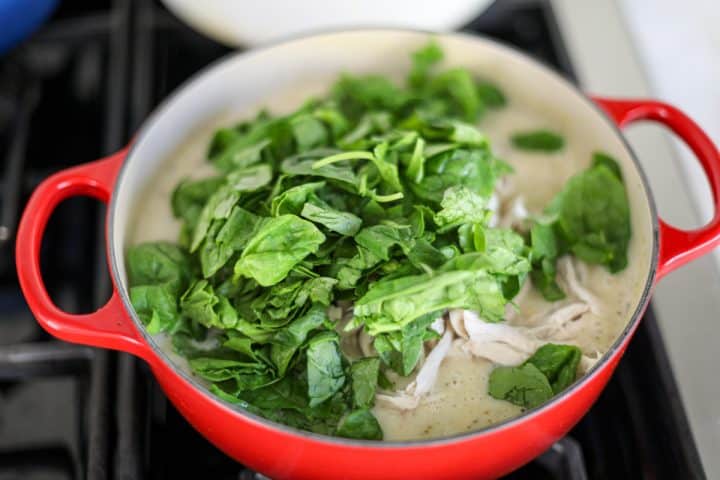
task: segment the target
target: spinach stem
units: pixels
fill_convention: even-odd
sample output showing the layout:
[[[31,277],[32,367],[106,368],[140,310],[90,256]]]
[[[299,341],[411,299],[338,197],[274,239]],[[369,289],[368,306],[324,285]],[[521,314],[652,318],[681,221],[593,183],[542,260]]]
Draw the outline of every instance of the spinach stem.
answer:
[[[371,152],[363,151],[349,151],[328,156],[321,159],[317,161],[312,164],[312,169],[314,170],[340,161],[349,160],[361,159],[370,160],[374,160],[374,156]]]

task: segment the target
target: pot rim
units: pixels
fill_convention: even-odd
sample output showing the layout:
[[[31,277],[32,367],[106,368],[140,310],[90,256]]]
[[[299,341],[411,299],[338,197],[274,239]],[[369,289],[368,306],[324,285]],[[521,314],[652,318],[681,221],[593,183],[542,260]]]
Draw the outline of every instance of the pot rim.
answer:
[[[359,448],[375,450],[440,447],[471,440],[529,421],[555,406],[590,384],[630,340],[648,304],[657,277],[659,258],[659,219],[655,202],[647,177],[634,151],[616,123],[608,114],[577,86],[552,68],[515,47],[483,35],[464,32],[436,32],[420,29],[400,27],[358,27],[320,30],[313,33],[287,37],[243,52],[231,52],[213,61],[190,76],[157,105],[143,122],[135,135],[119,170],[113,187],[107,214],[107,246],[114,288],[121,298],[126,313],[132,320],[143,341],[162,362],[174,373],[189,383],[194,389],[232,414],[241,416],[245,419],[277,433],[335,446]],[[539,65],[590,105],[617,134],[628,153],[639,175],[652,222],[652,253],[648,272],[642,293],[629,321],[605,354],[595,363],[587,373],[560,394],[541,405],[525,411],[516,416],[477,430],[431,439],[396,441],[359,440],[320,434],[299,429],[261,417],[215,395],[192,375],[176,365],[149,334],[132,307],[127,289],[119,277],[118,263],[123,255],[114,249],[114,219],[117,206],[116,193],[123,180],[126,168],[136,147],[146,137],[150,127],[190,85],[200,81],[204,76],[232,59],[262,54],[266,51],[308,38],[327,37],[346,33],[409,33],[433,37],[452,37],[489,44],[501,52]]]

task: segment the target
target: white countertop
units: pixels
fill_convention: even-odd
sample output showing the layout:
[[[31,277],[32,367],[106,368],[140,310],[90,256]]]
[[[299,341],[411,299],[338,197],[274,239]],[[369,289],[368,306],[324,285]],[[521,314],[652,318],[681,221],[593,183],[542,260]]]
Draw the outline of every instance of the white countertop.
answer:
[[[563,35],[581,85],[589,92],[608,96],[655,97],[676,105],[696,120],[716,142],[720,141],[720,1],[713,0],[552,0]],[[720,255],[704,257],[674,272],[660,282],[653,298],[653,305],[707,478],[720,478],[720,377],[717,372],[717,352],[720,333]],[[693,227],[708,219],[712,212],[709,190],[699,165],[688,150],[659,127],[642,125],[628,128],[627,135],[649,179],[661,217],[680,227]]]

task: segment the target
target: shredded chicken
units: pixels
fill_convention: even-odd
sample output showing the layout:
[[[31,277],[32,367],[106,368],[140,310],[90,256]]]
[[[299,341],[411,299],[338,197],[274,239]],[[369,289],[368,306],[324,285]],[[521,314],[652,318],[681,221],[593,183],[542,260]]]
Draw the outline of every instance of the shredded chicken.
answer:
[[[462,347],[463,350],[475,356],[487,359],[495,363],[506,365],[516,365],[523,362],[527,358],[541,345],[540,340],[528,333],[524,327],[515,327],[501,323],[490,323],[480,319],[473,311],[461,311],[463,316],[463,326],[469,337]]]
[[[337,322],[341,320],[343,316],[343,309],[338,306],[332,305],[328,307],[327,312],[328,318],[333,322]]]
[[[445,315],[439,317],[428,327],[440,335],[444,334],[445,328],[445,324],[446,320]],[[438,339],[433,339],[425,342],[425,351],[429,350],[435,347],[439,341]],[[417,363],[422,364],[422,360]],[[424,354],[422,358],[424,359]]]
[[[451,330],[448,327],[438,343],[427,356],[415,379],[401,392],[393,395],[380,393],[376,395],[376,401],[388,404],[396,408],[403,410],[413,409],[417,407],[422,397],[426,396],[430,392],[436,381],[440,366],[442,362],[447,355],[452,343],[453,335]]]
[[[516,196],[504,210],[504,212],[499,221],[499,226],[503,228],[522,228],[524,221],[528,218],[529,213],[525,205],[524,198],[521,196]]]
[[[445,320],[443,316],[439,316],[430,326],[430,328],[436,332],[441,335],[444,333],[445,329]]]
[[[576,302],[568,304],[548,313],[533,317],[531,323],[530,331],[538,337],[546,339],[553,338],[557,340],[569,338],[567,334],[561,337],[557,335],[569,328],[569,323],[576,321],[586,313],[590,311],[590,307],[587,303]]]
[[[499,223],[500,219],[500,201],[498,195],[494,192],[489,199],[487,207],[492,213],[488,223],[489,227],[497,227]]]
[[[441,364],[448,352],[452,342],[452,332],[448,330],[437,344],[428,355],[423,364],[415,379],[407,388],[409,392],[417,396],[421,396],[427,394],[432,388],[436,381],[439,369]]]
[[[364,327],[358,331],[357,337],[358,341],[358,345],[360,349],[364,356],[373,356],[377,354],[373,345],[373,337],[366,333]]]
[[[450,326],[454,331],[457,336],[463,339],[468,339],[469,337],[468,333],[465,328],[464,323],[464,311],[459,309],[450,310],[448,314]]]
[[[378,404],[382,404],[401,410],[412,410],[418,407],[420,401],[420,397],[402,392],[398,394],[391,394],[377,393],[375,399]]]
[[[504,200],[509,197],[513,194],[515,190],[515,186],[511,177],[509,176],[504,176],[496,181],[495,191],[499,198]]]
[[[466,339],[457,341],[456,345],[465,352],[477,357],[484,358],[494,363],[511,366],[520,364],[526,360],[540,347],[548,340],[540,336],[536,326],[531,328],[498,323],[492,323],[486,322],[473,312],[465,310],[453,310],[450,317],[453,330],[458,333],[458,329],[467,333]],[[567,321],[578,316],[579,312],[588,310],[587,305],[576,303],[560,308],[547,317],[549,324],[554,324],[563,319]],[[584,355],[581,359],[581,371],[585,372],[596,360]]]
[[[521,302],[531,288],[531,281],[525,281],[516,296],[514,297],[513,302],[507,304],[505,308],[505,321],[510,323],[518,316],[519,312],[518,308],[516,305]]]
[[[514,344],[497,341],[493,341],[473,340],[471,339],[464,344],[463,349],[467,352],[476,357],[484,358],[496,364],[512,366],[518,365],[525,361],[533,352],[517,349]]]
[[[581,285],[576,272],[573,259],[569,256],[565,256],[558,260],[558,268],[562,282],[571,294],[588,305],[591,312],[598,314],[600,311],[600,302],[591,292]]]
[[[589,371],[602,357],[602,352],[597,351],[591,356],[584,355],[581,357],[579,369],[583,374]]]

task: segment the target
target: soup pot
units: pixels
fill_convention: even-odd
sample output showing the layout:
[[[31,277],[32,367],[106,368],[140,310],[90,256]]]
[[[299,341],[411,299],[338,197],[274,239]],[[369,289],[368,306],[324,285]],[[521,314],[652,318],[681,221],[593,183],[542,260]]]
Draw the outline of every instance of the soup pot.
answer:
[[[718,210],[720,183],[720,154],[709,138],[692,120],[672,106],[654,101],[590,98],[548,68],[514,50],[484,38],[462,34],[441,34],[433,36],[445,51],[446,65],[461,65],[499,84],[512,99],[551,115],[566,128],[583,133],[583,142],[614,155],[621,165],[632,212],[633,237],[629,252],[630,264],[637,273],[630,284],[636,296],[627,325],[610,349],[585,376],[552,400],[521,415],[479,431],[424,441],[390,442],[350,440],[314,434],[265,420],[214,396],[188,372],[178,367],[147,333],[130,305],[124,256],[129,226],[141,193],[165,167],[164,161],[191,133],[226,111],[249,111],[279,91],[314,84],[321,93],[340,71],[373,72],[397,76],[409,71],[409,53],[428,42],[428,33],[404,30],[358,30],[315,35],[227,57],[192,78],[149,117],[129,147],[106,158],[64,170],[45,180],[31,196],[18,230],[16,256],[20,284],[35,317],[50,334],[67,341],[130,352],[147,362],[170,401],[201,434],[232,458],[273,478],[339,479],[400,478],[492,478],[507,473],[539,455],[564,434],[586,413],[607,383],[640,322],[654,284],[671,271],[720,244],[720,217]],[[111,299],[95,313],[77,315],[64,312],[54,305],[44,286],[39,259],[43,233],[52,210],[63,200],[78,195],[91,196],[109,204],[107,219],[107,253],[114,289]],[[648,184],[633,153],[618,128],[639,120],[655,121],[670,128],[693,150],[708,176],[716,209],[711,223],[694,230],[677,229],[658,218]]]

